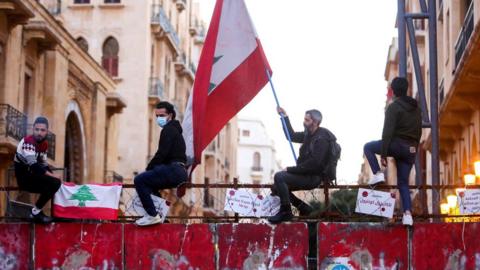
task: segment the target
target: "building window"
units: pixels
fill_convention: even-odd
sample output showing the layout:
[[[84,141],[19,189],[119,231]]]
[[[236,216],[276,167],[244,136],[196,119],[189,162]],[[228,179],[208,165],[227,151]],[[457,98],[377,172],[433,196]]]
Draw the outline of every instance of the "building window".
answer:
[[[250,135],[250,131],[248,130],[242,130],[242,136],[247,137],[251,136]]]
[[[89,46],[87,40],[82,37],[78,37],[76,40],[76,41],[79,46],[83,51],[88,52]]]
[[[119,49],[119,45],[116,39],[112,37],[110,37],[104,42],[103,46],[103,50],[102,63],[103,68],[113,77],[117,77],[118,75],[118,67],[119,59],[118,55]]]
[[[253,155],[253,160],[252,171],[261,171],[264,169],[261,166],[261,156],[259,152],[255,152]]]
[[[74,0],[74,4],[90,4],[90,0]]]
[[[121,3],[121,0],[104,0],[104,3],[108,4],[113,3]]]

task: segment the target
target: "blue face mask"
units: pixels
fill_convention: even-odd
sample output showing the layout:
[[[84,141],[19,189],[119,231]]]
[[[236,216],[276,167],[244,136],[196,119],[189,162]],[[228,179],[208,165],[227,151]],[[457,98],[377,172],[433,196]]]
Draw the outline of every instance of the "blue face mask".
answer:
[[[167,117],[162,117],[160,116],[156,118],[157,124],[161,127],[163,128],[168,122]]]

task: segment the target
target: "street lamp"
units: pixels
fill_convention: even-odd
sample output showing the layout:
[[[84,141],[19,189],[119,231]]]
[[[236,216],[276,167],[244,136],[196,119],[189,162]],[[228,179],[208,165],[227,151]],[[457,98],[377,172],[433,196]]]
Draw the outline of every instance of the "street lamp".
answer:
[[[480,160],[479,160],[475,162],[474,161],[474,165],[475,175],[478,177],[480,177]]]
[[[440,203],[440,208],[441,214],[449,214],[449,211],[450,207],[448,203],[442,203],[441,205]]]
[[[465,185],[474,185],[476,181],[476,175],[475,175],[471,173],[468,173],[464,175],[464,181]]]
[[[457,196],[452,194],[447,196],[447,202],[450,209],[454,209],[457,205]]]

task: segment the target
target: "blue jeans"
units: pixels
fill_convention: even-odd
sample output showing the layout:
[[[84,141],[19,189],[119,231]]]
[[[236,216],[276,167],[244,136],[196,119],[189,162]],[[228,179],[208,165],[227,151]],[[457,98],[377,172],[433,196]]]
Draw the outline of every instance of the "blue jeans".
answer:
[[[412,143],[399,139],[394,138],[390,144],[387,155],[395,159],[397,170],[397,184],[401,199],[404,212],[408,210],[411,211],[411,201],[409,189],[409,177],[412,166],[415,162],[416,150],[416,145]],[[381,170],[376,157],[375,154],[381,154],[382,140],[372,141],[364,145],[364,153],[374,174]],[[411,147],[415,147],[415,151],[411,151]]]
[[[182,183],[187,181],[187,173],[184,167],[177,164],[173,164],[169,165],[161,165],[155,166],[152,170],[146,171],[136,176],[134,181],[135,188],[145,210],[150,216],[156,216],[157,214],[154,204],[151,198],[151,194],[158,194],[158,189],[165,189],[176,188]]]

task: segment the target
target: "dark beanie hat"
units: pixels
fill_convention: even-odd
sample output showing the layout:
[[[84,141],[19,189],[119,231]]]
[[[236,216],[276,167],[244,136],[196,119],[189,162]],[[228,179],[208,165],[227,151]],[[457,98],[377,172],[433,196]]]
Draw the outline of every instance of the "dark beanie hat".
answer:
[[[48,127],[47,128],[49,127],[49,123],[47,118],[42,116],[40,116],[36,118],[33,125],[38,124],[44,124]]]
[[[393,79],[391,83],[391,87],[396,97],[397,96],[398,97],[407,95],[408,86],[408,82],[406,78],[401,77],[397,77]]]

